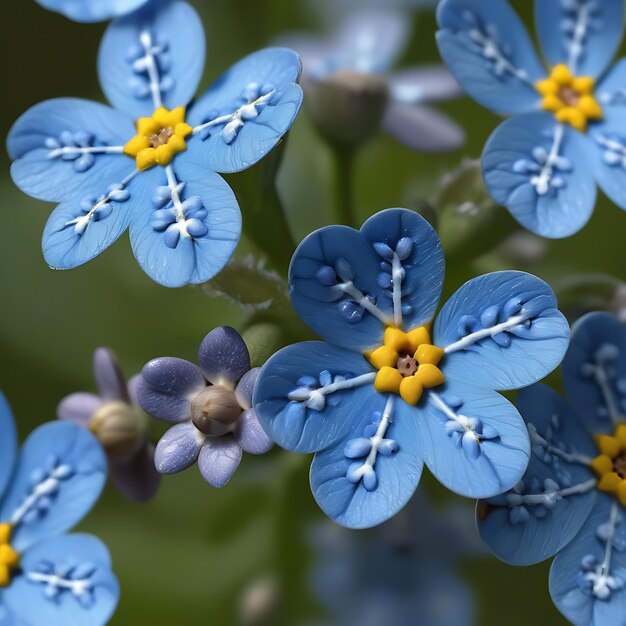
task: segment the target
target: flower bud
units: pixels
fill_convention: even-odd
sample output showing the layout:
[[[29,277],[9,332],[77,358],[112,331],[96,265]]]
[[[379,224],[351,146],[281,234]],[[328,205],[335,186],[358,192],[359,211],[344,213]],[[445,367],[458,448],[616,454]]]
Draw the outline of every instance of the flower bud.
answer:
[[[320,79],[311,79],[305,83],[306,97],[305,101],[312,119],[321,135],[330,143],[342,147],[353,148],[369,139],[379,128],[383,114],[388,102],[388,88],[386,82],[378,76],[358,73],[351,70],[342,70]]]
[[[233,430],[242,412],[242,408],[237,401],[234,392],[218,385],[207,387],[193,398],[191,405],[191,411],[192,421],[196,428],[208,436],[221,436]]]
[[[138,450],[144,440],[147,424],[147,419],[144,413],[137,407],[122,401],[112,401],[106,403],[94,413],[89,422],[89,428],[100,442],[109,458],[116,461],[124,461],[130,459]]]

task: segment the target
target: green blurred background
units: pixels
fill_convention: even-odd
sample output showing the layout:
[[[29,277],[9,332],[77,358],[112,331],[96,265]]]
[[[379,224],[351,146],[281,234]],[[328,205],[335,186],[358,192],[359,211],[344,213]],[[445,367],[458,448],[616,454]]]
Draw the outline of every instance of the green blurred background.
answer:
[[[261,577],[274,576],[280,585],[280,616],[269,623],[296,624],[320,611],[306,584],[312,555],[307,542],[306,526],[323,518],[309,491],[307,472],[310,459],[275,450],[265,458],[248,458],[225,490],[208,488],[195,469],[165,479],[156,500],[144,506],[128,503],[110,487],[81,528],[99,535],[110,548],[123,591],[113,625],[144,624],[239,624],[241,593]],[[2,154],[0,197],[4,225],[0,232],[2,302],[0,330],[2,361],[0,384],[14,409],[22,438],[40,422],[55,418],[55,406],[64,395],[77,389],[92,390],[91,357],[95,347],[106,344],[117,352],[129,376],[152,357],[168,354],[194,359],[199,341],[213,326],[225,323],[240,327],[245,318],[240,310],[191,287],[171,291],[150,281],[135,263],[126,237],[88,265],[68,272],[52,271],[45,265],[40,248],[41,231],[52,207],[24,196],[10,182],[7,156]],[[32,104],[55,96],[74,96],[102,100],[95,69],[96,53],[104,25],[79,25],[41,8],[32,0],[12,2],[0,42],[3,85],[1,130],[4,137],[15,118]],[[415,154],[380,134],[359,155],[356,177],[356,203],[361,219],[388,206],[415,206],[421,198],[433,198],[436,180],[467,156],[476,157],[498,119],[467,99],[442,107],[468,131],[466,148],[442,157]],[[203,87],[239,57],[265,45],[285,30],[318,29],[310,13],[293,0],[191,0],[203,17],[207,38],[207,59]],[[476,623],[484,626],[563,623],[547,593],[547,565],[517,570],[487,558],[462,563],[461,574],[477,595]],[[304,108],[291,132],[278,182],[294,235],[298,240],[311,230],[331,222],[332,159],[327,148],[314,133]],[[584,272],[605,272],[624,279],[625,216],[602,197],[588,227],[570,239],[549,243],[545,258],[531,270],[553,283]],[[434,15],[422,12],[402,65],[437,60]],[[490,255],[471,265],[466,259],[449,264],[445,289],[448,294],[477,271],[501,266],[502,260]],[[471,241],[471,256],[489,252],[490,237],[487,231]],[[427,477],[424,486],[434,497],[450,499]],[[531,2],[516,2],[527,22],[531,23]],[[252,247],[244,241],[240,250],[249,251]]]

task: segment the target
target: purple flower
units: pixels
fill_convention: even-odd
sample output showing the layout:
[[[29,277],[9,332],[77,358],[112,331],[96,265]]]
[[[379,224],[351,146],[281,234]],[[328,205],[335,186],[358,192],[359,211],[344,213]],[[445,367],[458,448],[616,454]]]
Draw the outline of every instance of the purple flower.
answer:
[[[62,400],[57,409],[59,419],[71,421],[91,431],[101,443],[108,457],[110,477],[121,492],[129,499],[136,501],[147,501],[155,495],[161,479],[154,467],[154,446],[147,436],[148,421],[137,400],[137,386],[140,376],[136,375],[126,382],[114,352],[107,348],[98,348],[94,353],[93,366],[98,394],[83,392],[72,393]]]
[[[138,388],[138,400],[143,409],[155,418],[174,424],[163,436],[156,447],[155,462],[157,471],[163,474],[179,473],[197,461],[203,478],[214,487],[222,487],[229,481],[241,461],[243,451],[257,455],[267,452],[272,446],[272,442],[259,423],[252,405],[252,394],[260,368],[251,369],[249,352],[241,336],[232,327],[222,326],[210,331],[200,345],[198,357],[199,367],[185,360],[173,357],[163,357],[152,360],[144,366]]]

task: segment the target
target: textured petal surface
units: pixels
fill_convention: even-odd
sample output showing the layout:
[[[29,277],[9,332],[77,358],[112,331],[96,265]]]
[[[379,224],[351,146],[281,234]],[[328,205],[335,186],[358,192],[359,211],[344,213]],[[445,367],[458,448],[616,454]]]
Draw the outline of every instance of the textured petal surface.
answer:
[[[256,367],[251,369],[244,374],[239,381],[235,390],[235,395],[240,406],[246,410],[252,407],[254,389],[260,372],[261,367]]]
[[[297,54],[287,48],[268,48],[256,52],[239,61],[217,80],[194,104],[189,115],[189,122],[194,128],[226,115],[224,122],[208,126],[194,137],[189,146],[196,159],[209,169],[224,173],[238,172],[253,165],[267,154],[290,128],[299,110],[302,100],[302,91],[298,84],[302,65]]]
[[[194,95],[203,71],[205,55],[205,40],[202,24],[196,12],[187,2],[176,0],[152,0],[141,10],[115,21],[107,28],[100,46],[98,61],[98,70],[101,86],[109,101],[118,109],[134,118],[151,115],[161,103],[169,109],[187,105]]]
[[[95,438],[86,430],[68,422],[57,421],[40,426],[28,438],[22,447],[13,479],[0,507],[0,519],[10,521],[16,524],[12,541],[13,547],[20,553],[35,542],[71,529],[90,510],[100,494],[106,478],[107,462],[101,447]]]
[[[139,403],[144,411],[156,418],[172,423],[190,419],[190,407],[192,398],[206,387],[206,382],[201,370],[195,365],[186,360],[173,357],[160,357],[149,362],[142,368],[142,379],[139,383],[137,391]]]
[[[434,330],[434,343],[448,351],[441,364],[444,375],[480,386],[504,390],[522,387],[538,381],[552,371],[561,361],[568,346],[569,326],[563,315],[558,311],[556,299],[552,290],[546,283],[531,274],[515,271],[503,271],[484,275],[468,281],[446,302],[436,320]]]
[[[626,525],[624,509],[619,507],[613,498],[600,494],[595,508],[576,538],[554,558],[550,573],[550,592],[556,606],[574,626],[605,626],[623,624],[626,613]],[[593,583],[599,582],[596,569],[605,561],[607,544],[606,533],[610,531],[612,514],[611,508],[615,506],[617,516],[612,544],[610,566],[606,572],[612,583],[620,587],[615,589],[608,587],[606,578],[600,586],[601,592],[608,592],[607,596],[602,598],[592,594],[591,588]]]
[[[82,534],[74,534],[43,540],[23,554],[20,564],[21,572],[6,590],[4,596],[6,603],[17,615],[30,624],[45,624],[49,626],[104,626],[109,620],[117,605],[120,591],[118,582],[111,570],[111,563],[107,549],[96,537]]]
[[[411,104],[430,102],[446,101],[460,96],[464,93],[457,81],[444,66],[436,65],[424,65],[410,68],[395,72],[388,77],[388,83],[391,98],[396,102]]]
[[[414,407],[410,407],[398,398],[394,398],[395,402],[390,411],[392,421],[384,433],[385,440],[395,442],[396,450],[388,454],[378,453],[366,475],[356,483],[349,477],[357,468],[366,466],[369,452],[365,450],[362,456],[356,457],[354,451],[349,449],[351,442],[361,441],[371,425],[374,412],[383,412],[386,404],[385,396],[378,394],[369,397],[368,402],[350,421],[350,430],[333,446],[316,454],[311,467],[311,486],[316,500],[327,515],[342,525],[353,528],[365,528],[377,525],[394,516],[407,502],[415,490],[422,472],[422,442],[416,432],[416,413]],[[375,480],[374,488],[368,480]]]
[[[444,386],[426,395],[418,406],[417,429],[416,437],[420,440],[424,461],[437,479],[454,492],[467,497],[478,498],[488,497],[509,489],[519,481],[527,467],[530,454],[528,434],[522,419],[513,405],[496,392],[481,389],[456,380],[448,380]]]
[[[243,412],[233,433],[234,436],[242,450],[250,454],[259,455],[268,452],[273,446],[273,441],[265,431],[259,421],[254,410],[250,409]]]
[[[225,436],[214,438],[208,438],[206,442],[202,447],[198,460],[198,465],[201,475],[211,486],[219,488],[227,484],[230,479],[241,462],[242,456],[242,450],[238,443],[232,435],[225,435]]]
[[[391,102],[387,107],[383,116],[382,129],[406,147],[419,152],[434,153],[452,151],[462,146],[465,140],[465,133],[462,128],[445,115],[429,107],[399,102]]]
[[[548,386],[537,384],[519,392],[517,406],[529,427],[532,453],[529,467],[522,480],[513,490],[479,505],[478,529],[483,540],[498,557],[513,565],[529,565],[543,561],[555,555],[575,537],[593,509],[597,491],[593,488],[576,493],[576,485],[587,483],[593,478],[592,472],[583,465],[572,461],[572,455],[582,455],[592,458],[598,452],[590,436],[579,423],[570,407]],[[562,491],[574,487],[574,492],[569,495],[559,495]]]
[[[547,2],[543,0],[535,0],[535,11],[537,26],[537,31],[546,60],[551,66],[566,62],[573,74],[596,77],[602,73],[617,50],[623,34],[624,14],[624,3],[620,0],[605,0],[598,2],[591,0],[583,0],[576,2]]]
[[[59,419],[73,422],[79,426],[86,427],[94,413],[103,406],[104,402],[100,397],[95,394],[84,392],[75,392],[63,398],[57,407],[57,415]]]
[[[143,172],[125,184],[124,182],[134,170],[134,164],[129,159],[120,157],[115,163],[115,168],[111,167],[104,178],[92,189],[73,192],[52,212],[46,224],[42,239],[42,246],[46,262],[55,269],[70,269],[86,263],[104,251],[118,239],[132,222],[146,209],[153,187],[156,171]],[[115,185],[124,185],[122,190],[110,190]]]
[[[158,442],[155,452],[155,467],[160,474],[170,474],[177,473],[191,466],[197,459],[205,438],[195,427],[191,422],[186,422],[175,425],[168,429]]]
[[[58,201],[79,194],[83,197],[103,193],[102,183],[109,184],[121,182],[115,177],[127,175],[133,168],[132,161],[119,153],[100,152],[108,147],[121,147],[135,134],[130,118],[107,106],[94,102],[72,98],[60,98],[45,101],[30,108],[13,125],[7,138],[7,148],[10,156],[14,161],[11,168],[11,175],[16,185],[26,193],[41,200]],[[120,164],[127,166],[120,170]]]
[[[121,400],[129,403],[130,398],[128,392],[126,381],[116,356],[114,352],[108,348],[98,348],[94,353],[93,363],[94,375],[99,394],[104,400]]]
[[[564,387],[569,400],[591,433],[602,433],[613,434],[615,421],[626,421],[626,348],[626,326],[620,324],[616,318],[606,313],[591,313],[578,321],[574,326],[570,346],[562,366]]]
[[[321,342],[304,342],[289,346],[279,351],[268,360],[262,369],[257,383],[254,400],[256,414],[263,427],[276,443],[287,449],[299,452],[310,452],[320,450],[334,443],[352,428],[352,423],[362,417],[362,413],[379,394],[373,388],[373,369],[361,354],[349,351]],[[336,376],[354,378],[369,373],[370,380],[355,388],[341,388],[331,393],[328,387],[338,381]],[[289,396],[296,391],[295,399],[290,401]],[[323,393],[318,391],[326,387]]]
[[[17,435],[13,415],[9,405],[4,395],[0,391],[0,499],[11,477],[17,453]]]
[[[198,354],[198,361],[207,379],[213,384],[225,384],[234,388],[236,384],[250,368],[250,357],[248,349],[242,337],[234,328],[227,326],[221,326],[210,331],[203,340],[200,346]]]
[[[145,502],[154,497],[159,487],[161,478],[155,467],[154,459],[155,447],[151,442],[146,441],[132,458],[128,462],[110,464],[110,475],[117,488],[130,500],[138,502]]]
[[[444,0],[438,5],[437,18],[440,29],[436,35],[440,52],[449,69],[467,93],[482,105],[496,112],[511,114],[532,110],[539,103],[539,96],[534,87],[534,82],[543,77],[545,72],[534,51],[533,46],[524,26],[508,3],[502,1],[486,3],[482,0]]]
[[[144,209],[131,224],[130,235],[134,254],[144,271],[156,282],[169,287],[179,287],[189,283],[200,283],[209,280],[225,266],[237,246],[241,233],[241,214],[234,194],[226,182],[218,175],[206,169],[206,165],[197,161],[193,154],[185,153],[178,157],[173,166],[177,179],[174,185],[167,183],[163,171],[157,172],[161,179],[155,180],[151,192],[152,199],[144,205]],[[185,220],[177,220],[176,208],[184,215]]]
[[[568,126],[557,125],[552,115],[542,112],[519,115],[501,124],[490,137],[485,146],[482,158],[483,173],[486,185],[494,200],[507,208],[521,225],[538,235],[550,238],[560,238],[574,234],[586,224],[592,214],[596,197],[596,186],[588,155],[591,148],[588,139]]]
[[[74,21],[87,23],[103,21],[128,13],[135,10],[147,2],[147,0],[35,0],[42,6],[48,9],[62,14]]]

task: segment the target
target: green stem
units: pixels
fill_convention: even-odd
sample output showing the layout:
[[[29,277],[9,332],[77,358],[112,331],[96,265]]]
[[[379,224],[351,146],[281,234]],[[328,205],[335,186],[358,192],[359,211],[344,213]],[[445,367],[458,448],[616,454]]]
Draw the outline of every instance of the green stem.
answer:
[[[354,164],[354,150],[348,147],[336,145],[331,148],[333,153],[334,161],[334,183],[335,205],[335,219],[340,224],[356,227],[355,211],[353,194]]]

